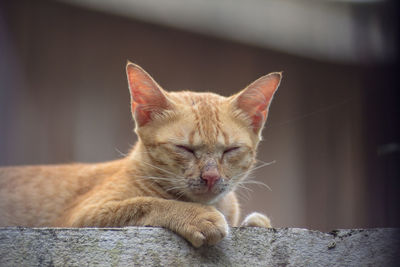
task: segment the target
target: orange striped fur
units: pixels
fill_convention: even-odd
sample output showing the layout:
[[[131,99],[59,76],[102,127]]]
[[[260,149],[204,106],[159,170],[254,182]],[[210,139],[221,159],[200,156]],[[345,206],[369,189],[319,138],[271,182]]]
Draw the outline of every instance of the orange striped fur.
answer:
[[[230,97],[224,97],[213,93],[177,92],[165,92],[141,67],[129,62],[126,69],[131,96],[132,113],[136,122],[136,130],[138,141],[130,153],[124,159],[98,164],[83,164],[6,167],[0,169],[0,226],[19,226],[42,227],[46,226],[67,227],[106,227],[141,226],[145,225],[165,227],[174,231],[184,237],[196,247],[206,244],[211,245],[221,240],[228,232],[228,225],[235,226],[239,225],[239,205],[234,192],[236,188],[246,177],[254,163],[261,130],[265,122],[272,97],[279,85],[281,73],[273,73],[262,77],[237,94]],[[246,218],[243,225],[270,227],[268,218],[260,214],[253,214]]]

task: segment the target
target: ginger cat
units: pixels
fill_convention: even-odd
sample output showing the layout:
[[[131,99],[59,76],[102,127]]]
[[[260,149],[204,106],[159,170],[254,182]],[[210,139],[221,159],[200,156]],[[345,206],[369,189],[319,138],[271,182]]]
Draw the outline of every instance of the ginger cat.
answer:
[[[255,162],[256,151],[272,98],[280,83],[282,73],[272,73],[258,79],[242,91],[230,97],[223,97],[213,93],[177,92],[166,92],[139,66],[128,61],[126,69],[131,96],[131,107],[136,126],[138,141],[128,156],[120,160],[97,164],[84,164],[8,167],[0,168],[0,226],[59,227],[93,227],[158,226],[167,228],[181,235],[196,247],[215,244],[228,234],[228,225],[238,226],[239,214],[238,202],[234,192],[235,188],[245,179]],[[254,213],[245,219],[242,225],[270,227],[269,219],[262,214]]]

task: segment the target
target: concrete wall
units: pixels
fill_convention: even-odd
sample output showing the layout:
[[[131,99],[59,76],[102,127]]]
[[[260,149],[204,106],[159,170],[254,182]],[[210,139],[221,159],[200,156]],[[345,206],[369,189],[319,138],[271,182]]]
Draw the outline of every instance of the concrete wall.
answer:
[[[51,228],[34,229],[30,228],[0,228],[0,266],[396,266],[400,261],[400,229],[339,230],[326,233],[297,228],[273,229],[249,228],[233,228],[230,235],[220,243],[215,246],[196,249],[180,237],[169,231],[161,228],[139,227],[130,227],[126,228],[110,228],[106,229],[90,228],[71,229]]]

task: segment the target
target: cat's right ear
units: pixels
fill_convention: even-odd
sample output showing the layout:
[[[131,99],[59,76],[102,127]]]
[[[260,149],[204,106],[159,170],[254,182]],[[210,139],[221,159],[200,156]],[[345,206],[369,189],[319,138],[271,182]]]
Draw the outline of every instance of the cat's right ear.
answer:
[[[126,67],[127,76],[131,97],[131,107],[133,116],[138,126],[142,126],[154,119],[157,114],[162,114],[162,112],[171,107],[171,105],[164,91],[153,79],[150,75],[139,66],[133,63],[128,61]]]

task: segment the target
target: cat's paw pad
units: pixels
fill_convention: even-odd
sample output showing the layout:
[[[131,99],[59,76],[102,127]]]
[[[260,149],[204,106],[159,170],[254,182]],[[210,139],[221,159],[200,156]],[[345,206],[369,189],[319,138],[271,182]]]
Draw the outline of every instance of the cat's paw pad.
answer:
[[[199,214],[194,220],[185,227],[184,236],[193,246],[198,247],[205,245],[213,245],[217,243],[226,236],[229,232],[229,228],[227,223],[223,215],[219,212],[215,210]]]
[[[267,216],[257,212],[253,212],[247,216],[246,217],[243,222],[242,221],[241,227],[256,227],[271,228],[271,222],[269,218]]]

